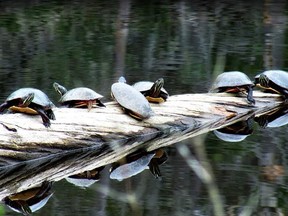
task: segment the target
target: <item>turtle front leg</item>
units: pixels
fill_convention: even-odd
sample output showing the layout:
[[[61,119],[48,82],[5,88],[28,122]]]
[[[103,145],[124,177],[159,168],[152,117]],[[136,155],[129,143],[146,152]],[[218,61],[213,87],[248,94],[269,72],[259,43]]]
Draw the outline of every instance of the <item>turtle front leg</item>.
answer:
[[[36,110],[41,117],[43,122],[43,124],[46,128],[50,127],[51,124],[49,118],[46,114],[43,109],[36,109]]]
[[[253,98],[253,90],[252,86],[248,86],[247,89],[247,94],[248,92],[247,97],[247,99],[249,103],[254,105],[255,104],[255,100]]]

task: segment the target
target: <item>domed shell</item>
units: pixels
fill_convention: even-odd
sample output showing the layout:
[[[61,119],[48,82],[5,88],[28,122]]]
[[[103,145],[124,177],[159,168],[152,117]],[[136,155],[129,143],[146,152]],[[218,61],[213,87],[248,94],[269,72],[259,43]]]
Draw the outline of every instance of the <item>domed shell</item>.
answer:
[[[274,128],[275,127],[280,127],[288,124],[288,113],[285,113],[287,114],[281,116],[274,120],[268,123],[266,127]]]
[[[213,131],[216,136],[220,139],[227,142],[240,142],[244,140],[249,134],[246,135],[242,134],[230,134],[221,132],[217,130],[215,130]]]
[[[103,97],[103,96],[99,94],[93,90],[89,88],[85,87],[77,87],[79,88],[75,88],[68,91],[60,98],[60,102],[66,102],[71,101],[92,100],[99,99]]]
[[[212,87],[211,90],[213,93],[213,90],[217,90],[218,88],[227,87],[233,87],[247,85],[254,85],[248,76],[242,72],[238,71],[232,71],[230,72],[225,72],[219,75],[214,82]]]
[[[83,188],[85,188],[89,187],[96,182],[100,180],[93,179],[81,178],[76,178],[66,177],[66,179],[65,177],[66,181],[70,183],[75,185],[76,186]]]
[[[133,161],[133,162],[122,165],[113,170],[110,174],[110,178],[112,179],[116,179],[119,181],[121,181],[128,178],[136,175],[140,173],[147,168],[151,160],[155,155],[155,153],[151,153],[146,155],[145,155],[140,158],[137,160]]]
[[[111,87],[111,91],[112,95],[117,102],[123,107],[128,110],[133,112],[134,113],[142,119],[148,118],[153,115],[153,112],[148,101],[146,99],[141,93],[131,86],[125,83],[121,82],[116,82],[118,83],[114,83]]]
[[[47,108],[52,108],[54,105],[50,100],[46,94],[40,90],[39,89],[31,88],[21,88],[13,92],[7,97],[6,101],[13,101],[11,100],[22,98],[26,96],[30,93],[34,93],[34,97],[32,101],[34,103]]]
[[[269,79],[269,80],[283,88],[288,89],[288,73],[286,71],[280,70],[267,70],[262,73],[255,76],[256,81],[260,76],[262,74],[266,75]]]

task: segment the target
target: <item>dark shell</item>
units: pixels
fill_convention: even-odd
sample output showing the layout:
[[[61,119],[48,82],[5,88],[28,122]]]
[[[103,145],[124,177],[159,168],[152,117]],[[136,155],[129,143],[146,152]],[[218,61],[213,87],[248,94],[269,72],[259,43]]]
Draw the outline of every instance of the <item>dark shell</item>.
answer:
[[[242,72],[238,71],[232,71],[230,72],[225,72],[219,75],[214,82],[210,91],[212,92],[218,90],[218,88],[231,87],[243,86],[248,85],[254,85],[247,75]]]
[[[34,97],[32,101],[34,103],[41,106],[46,109],[50,109],[50,108],[54,107],[54,105],[50,100],[46,94],[40,90],[33,88],[21,88],[13,92],[7,97],[6,101],[11,101],[17,99],[22,98],[26,96],[30,93],[34,93]]]

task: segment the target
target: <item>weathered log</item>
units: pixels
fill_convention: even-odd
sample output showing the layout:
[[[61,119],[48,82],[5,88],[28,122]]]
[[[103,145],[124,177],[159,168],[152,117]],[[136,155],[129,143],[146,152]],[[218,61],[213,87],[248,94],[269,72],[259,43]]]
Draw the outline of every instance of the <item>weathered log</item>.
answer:
[[[166,103],[151,105],[156,115],[143,121],[138,121],[127,115],[123,114],[123,110],[114,102],[105,103],[106,108],[95,108],[89,112],[85,109],[54,108],[56,120],[52,121],[51,128],[43,127],[40,116],[29,116],[22,114],[5,114],[0,116],[0,122],[2,126],[0,130],[0,156],[3,165],[0,169],[0,199],[14,192],[21,191],[45,181],[57,181],[68,176],[103,166],[116,161],[139,148],[145,148],[148,152],[178,142],[236,122],[254,115],[259,115],[273,109],[284,102],[279,95],[263,93],[255,91],[254,96],[256,102],[255,106],[247,104],[246,97],[232,97],[228,94],[187,94],[171,96]]]
[[[151,134],[165,134],[170,136],[179,131],[183,133],[175,141],[175,137],[170,139],[176,142],[180,141],[189,137],[198,135],[231,123],[245,116],[255,114],[262,113],[278,105],[282,102],[278,95],[255,92],[256,106],[248,105],[245,97],[231,97],[231,95],[223,93],[219,94],[187,94],[171,96],[166,103],[158,104],[152,104],[152,109],[156,112],[154,116],[143,121],[136,120],[129,116],[124,114],[123,110],[114,102],[110,102],[106,103],[106,108],[98,108],[92,109],[89,113],[87,109],[67,108],[55,108],[54,111],[56,118],[52,123],[50,128],[44,128],[40,116],[29,116],[21,113],[0,115],[0,122],[2,126],[0,130],[0,156],[15,157],[24,160],[47,155],[58,152],[101,144],[123,139]],[[160,142],[159,147],[164,146]]]

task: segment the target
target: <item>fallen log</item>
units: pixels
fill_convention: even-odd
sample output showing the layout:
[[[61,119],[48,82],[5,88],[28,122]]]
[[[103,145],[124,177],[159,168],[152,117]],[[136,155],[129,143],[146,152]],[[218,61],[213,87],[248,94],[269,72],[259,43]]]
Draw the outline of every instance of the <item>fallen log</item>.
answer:
[[[108,143],[112,141],[159,133],[171,136],[176,131],[184,131],[182,135],[189,131],[188,135],[183,137],[179,137],[175,142],[213,130],[241,119],[248,115],[260,114],[274,108],[283,102],[278,95],[259,92],[255,91],[254,95],[256,102],[255,106],[247,104],[245,97],[231,97],[231,95],[225,93],[211,94],[187,94],[171,96],[166,103],[158,104],[150,104],[156,114],[150,118],[143,121],[136,120],[124,113],[117,103],[113,102],[106,103],[106,108],[98,108],[92,109],[89,113],[87,109],[67,108],[57,108],[53,109],[56,117],[56,121],[52,121],[51,128],[45,128],[41,123],[41,118],[38,116],[29,116],[21,113],[0,115],[0,123],[2,126],[0,129],[0,156],[19,156],[19,159],[29,159],[54,153],[64,150],[68,150]],[[164,145],[159,143],[159,147]]]
[[[187,94],[170,96],[166,103],[151,105],[155,115],[143,121],[136,120],[129,116],[124,114],[122,109],[114,102],[105,103],[106,108],[95,108],[88,113],[87,109],[59,108],[54,109],[56,120],[52,121],[51,128],[44,128],[40,116],[29,116],[22,114],[5,114],[0,116],[0,155],[2,166],[0,170],[0,199],[12,193],[21,191],[45,181],[57,181],[65,177],[106,165],[116,161],[140,148],[150,151],[176,143],[181,141],[228,125],[255,115],[260,115],[280,106],[283,102],[281,96],[254,91],[254,97],[256,101],[255,106],[247,104],[246,97],[233,97],[229,94],[224,93],[214,94]]]

